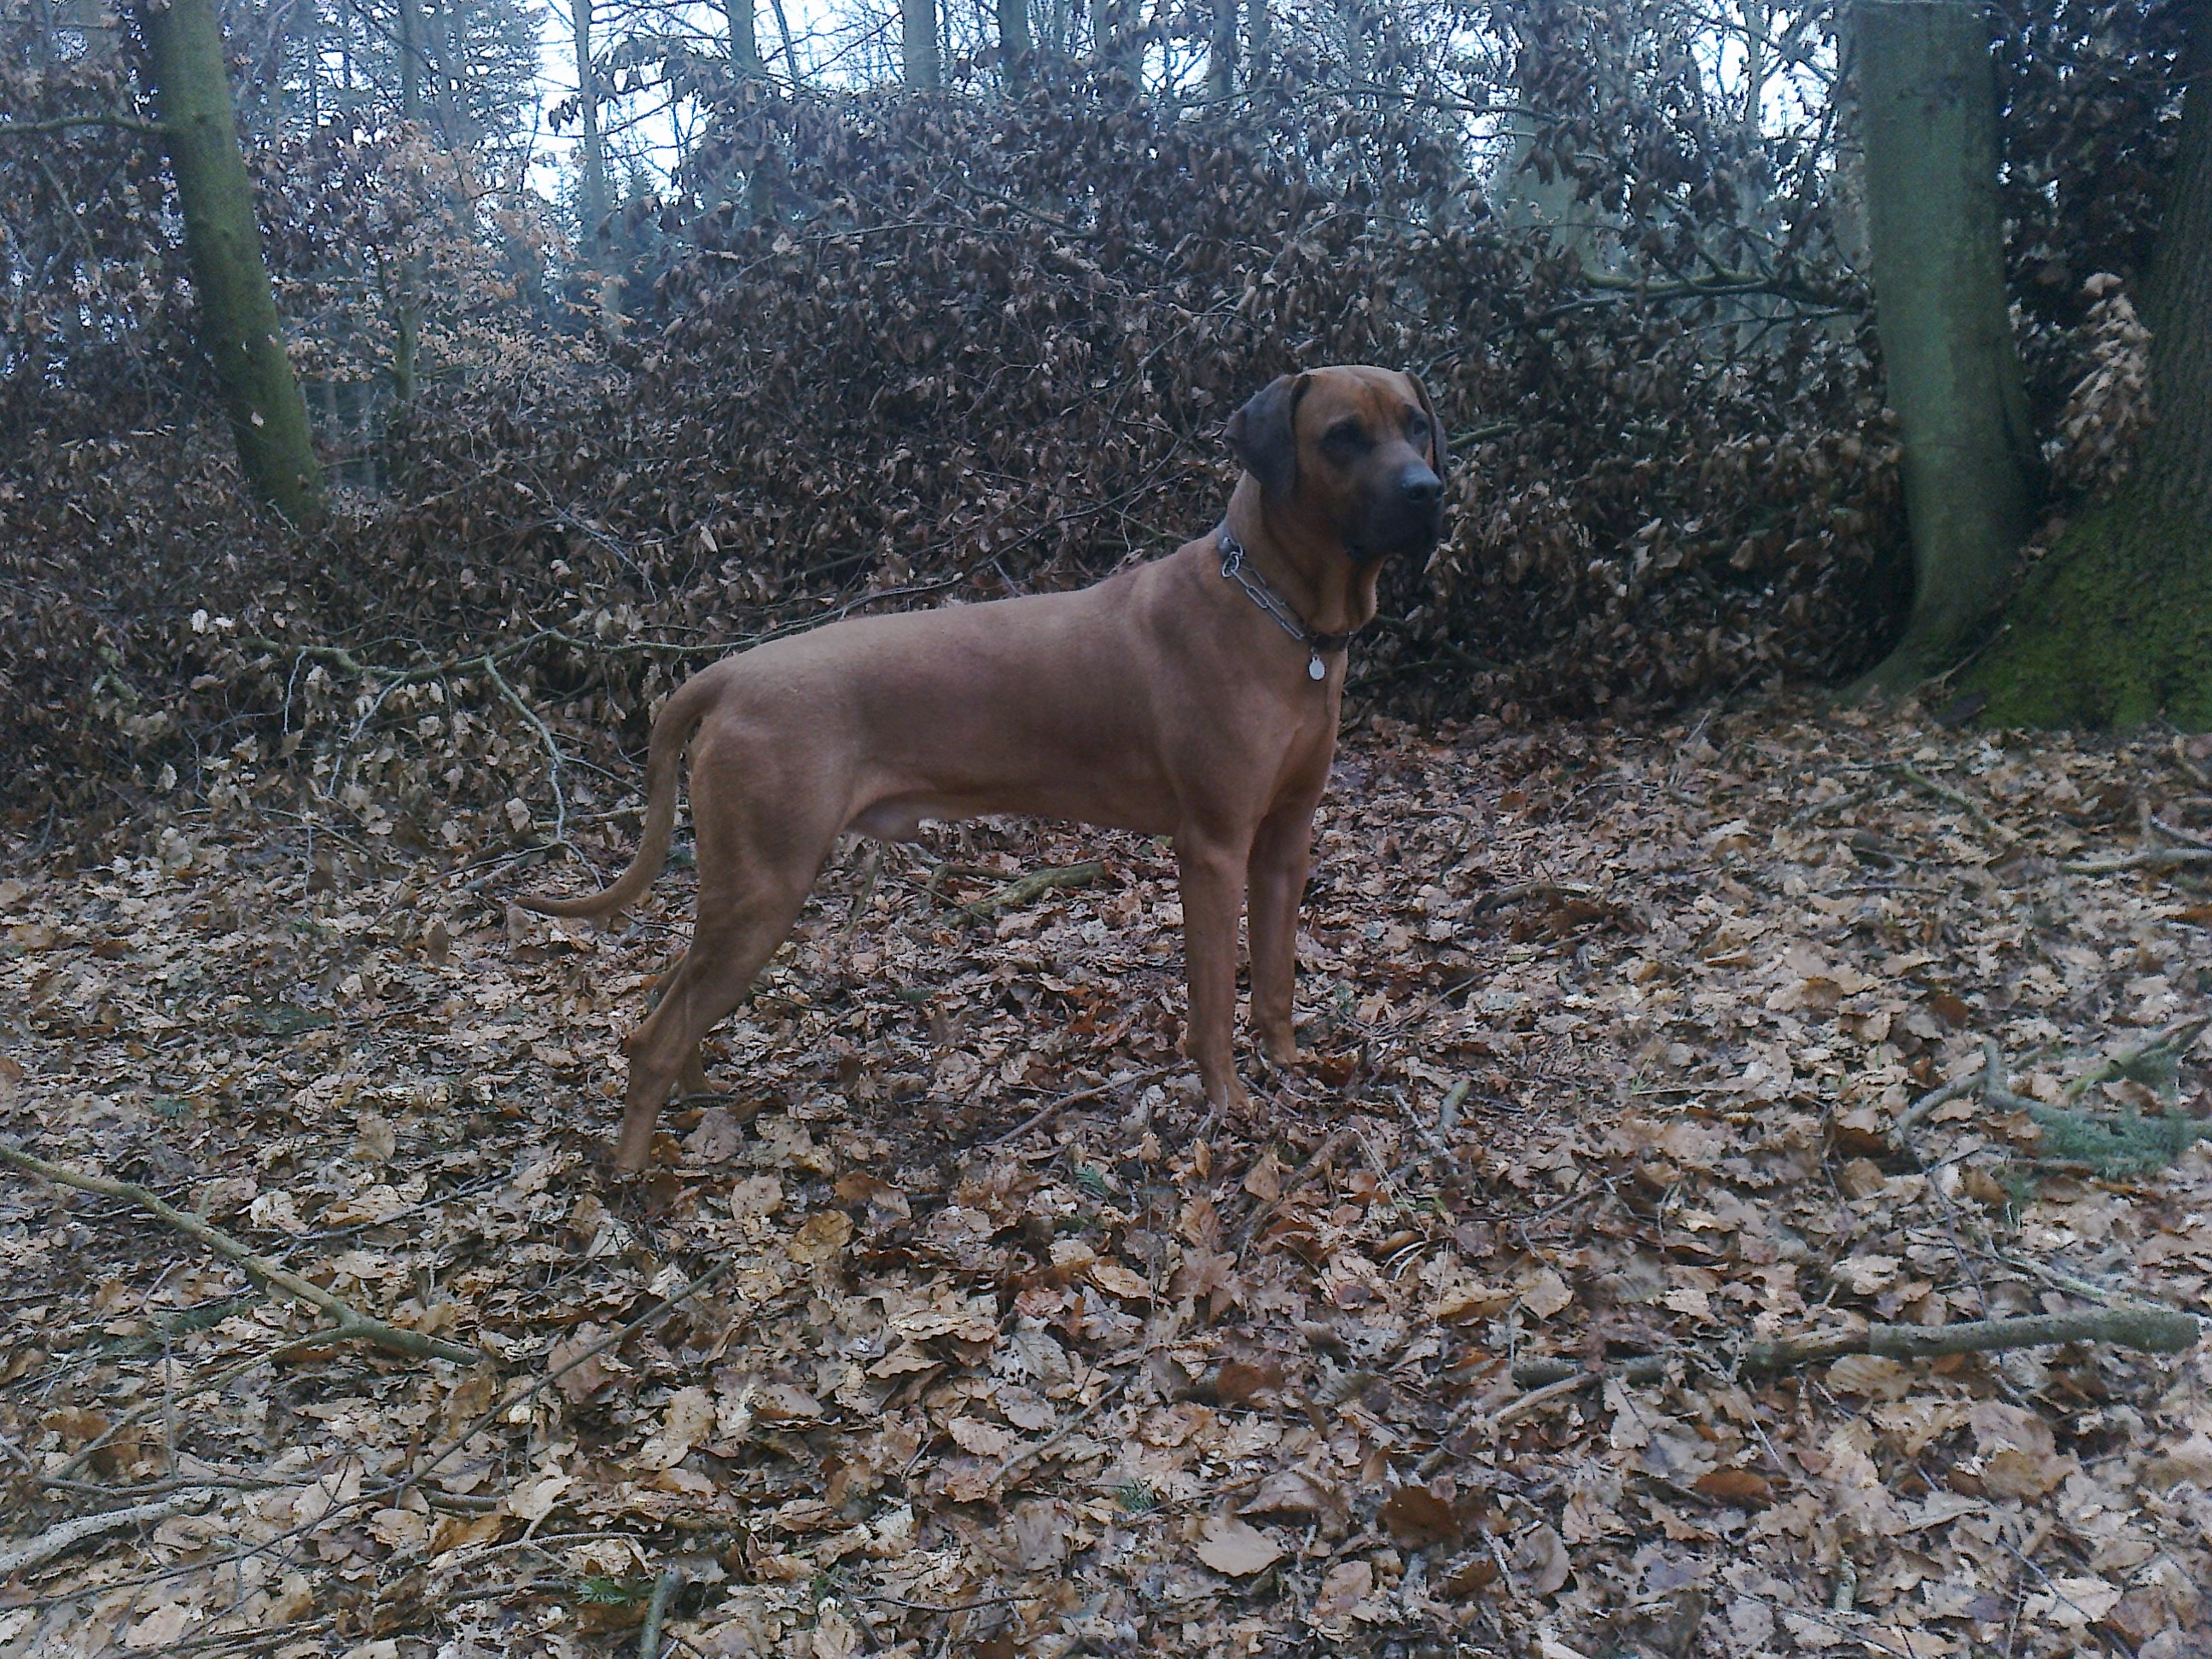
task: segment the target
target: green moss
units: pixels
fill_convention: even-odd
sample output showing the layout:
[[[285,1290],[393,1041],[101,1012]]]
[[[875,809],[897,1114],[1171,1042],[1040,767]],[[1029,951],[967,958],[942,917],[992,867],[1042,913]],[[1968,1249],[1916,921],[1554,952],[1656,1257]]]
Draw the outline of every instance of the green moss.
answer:
[[[2084,514],[2033,573],[2006,611],[2006,632],[1963,678],[1990,698],[1984,718],[1994,725],[2130,728],[2162,717],[2188,729],[2212,729],[2212,532],[2200,526],[2160,520],[2125,498]]]
[[[2134,1114],[2109,1117],[2069,1108],[2031,1107],[2029,1115],[2043,1132],[2037,1152],[2044,1158],[2089,1164],[2098,1175],[2111,1178],[2146,1173],[2168,1166],[2199,1138],[2212,1138],[2212,1127],[2179,1116],[2146,1117]]]

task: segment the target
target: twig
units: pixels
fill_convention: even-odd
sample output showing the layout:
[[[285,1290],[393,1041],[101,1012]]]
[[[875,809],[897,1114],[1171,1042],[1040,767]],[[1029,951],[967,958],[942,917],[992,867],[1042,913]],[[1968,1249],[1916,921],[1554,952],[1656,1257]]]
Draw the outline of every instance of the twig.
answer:
[[[661,1639],[661,1629],[669,1604],[685,1582],[685,1574],[680,1565],[671,1564],[659,1576],[648,1602],[641,1627],[638,1650],[640,1659],[659,1659]]]
[[[2212,1021],[2205,1017],[2191,1017],[2173,1022],[2147,1039],[2110,1056],[2065,1086],[2065,1098],[2076,1099],[2092,1086],[2111,1079],[2130,1078],[2146,1062],[2176,1058],[2187,1050]]]
[[[1280,1188],[1276,1198],[1260,1204],[1239,1228],[1231,1251],[1238,1257],[1262,1223],[1271,1218],[1287,1201],[1330,1164],[1335,1157],[1357,1137],[1355,1129],[1346,1124],[1333,1132],[1300,1167],[1293,1178]]]
[[[1663,1354],[1634,1357],[1611,1366],[1591,1366],[1565,1358],[1539,1356],[1516,1362],[1510,1373],[1515,1382],[1527,1389],[1541,1386],[1571,1376],[1581,1376],[1591,1382],[1615,1376],[1630,1383],[1646,1386],[1664,1377],[1668,1361]]]
[[[168,131],[163,125],[118,112],[106,112],[30,120],[16,120],[0,123],[0,138],[56,132],[76,127],[100,125],[143,135],[161,136]]]
[[[1994,1261],[2061,1289],[2106,1304],[2171,1311],[2166,1304],[2124,1291],[2115,1291],[2085,1278],[2027,1258],[1997,1250],[1985,1252]]]
[[[163,1499],[62,1522],[33,1540],[13,1549],[0,1552],[0,1582],[24,1571],[40,1566],[89,1540],[131,1526],[161,1521],[179,1514],[204,1509],[216,1496],[212,1489],[200,1486]]]
[[[1030,1465],[1043,1459],[1122,1394],[1133,1376],[1133,1372],[1117,1380],[1091,1405],[1046,1440],[1015,1454],[998,1472],[990,1488],[994,1493],[1003,1492],[1010,1486],[1018,1472],[1024,1472]]]
[[[2212,865],[2212,849],[2195,848],[2175,848],[2144,850],[2131,854],[2067,862],[2061,867],[2069,873],[2094,875],[2136,870],[2163,871],[2181,867]]]
[[[1161,1066],[1142,1073],[1117,1077],[1085,1089],[1063,1095],[1051,1101],[1010,1130],[987,1143],[994,1146],[1006,1145],[1023,1136],[1066,1108],[1123,1088],[1133,1089],[1146,1086],[1167,1076],[1173,1067]]]
[[[1936,1327],[1870,1324],[1865,1329],[1826,1332],[1750,1345],[1743,1351],[1742,1365],[1753,1370],[1778,1370],[1857,1354],[1905,1359],[2075,1342],[2102,1342],[2139,1351],[2168,1352],[2185,1352],[2199,1341],[2203,1328],[2197,1317],[2180,1311],[2118,1307],[2093,1313],[2039,1316],[1974,1322]]]
[[[2147,822],[2164,835],[2187,846],[2212,850],[2212,839],[2153,815],[2146,814]]]
[[[1105,871],[1102,861],[1090,860],[1066,866],[1051,867],[1034,872],[1003,886],[988,896],[960,907],[978,920],[987,920],[1006,909],[1016,908],[1055,889],[1088,886],[1097,879]]]
[[[285,1341],[271,1350],[237,1361],[203,1378],[188,1382],[174,1397],[179,1402],[187,1401],[201,1395],[216,1393],[237,1377],[265,1364],[274,1364],[298,1350],[323,1346],[337,1334],[333,1328],[320,1328],[304,1335]],[[161,1407],[162,1396],[146,1399],[112,1421],[106,1431],[80,1448],[59,1472],[59,1478],[65,1478],[84,1466],[96,1454],[136,1423]]]
[[[1784,828],[1799,828],[1830,813],[1841,811],[1866,802],[1877,792],[1871,790],[1862,790],[1844,793],[1814,804],[1798,811],[1785,821]]]
[[[1935,1109],[1955,1098],[1978,1091],[1986,1105],[2003,1110],[2024,1110],[2041,1104],[2010,1091],[2000,1046],[1994,1038],[1984,1038],[1984,1065],[1978,1071],[1942,1085],[1916,1101],[1894,1121],[1889,1136],[1891,1146],[1900,1152],[1910,1152],[1909,1135]]]
[[[568,846],[566,803],[563,785],[563,759],[558,744],[544,721],[500,672],[493,655],[487,653],[477,661],[503,697],[524,717],[538,734],[549,757],[550,785],[556,809],[555,841]]]
[[[1533,1389],[1505,1405],[1489,1419],[1488,1428],[1493,1435],[1553,1401],[1571,1394],[1601,1379],[1601,1372],[1579,1371]]]
[[[1579,898],[1601,902],[1595,889],[1583,884],[1534,880],[1495,889],[1481,896],[1466,912],[1469,919],[1528,898]]]
[[[1878,769],[1892,773],[1927,793],[1960,808],[1982,828],[2008,839],[2017,839],[2016,833],[1994,818],[1979,803],[1962,793],[1929,776],[1905,763],[1885,763]]]
[[[386,1350],[419,1358],[436,1358],[473,1367],[487,1358],[478,1350],[448,1343],[364,1316],[330,1292],[252,1250],[192,1212],[179,1210],[139,1185],[82,1173],[51,1163],[9,1145],[0,1144],[0,1159],[61,1185],[128,1200],[241,1267],[252,1278],[326,1313],[337,1322],[332,1328],[313,1334],[320,1340],[362,1340]]]

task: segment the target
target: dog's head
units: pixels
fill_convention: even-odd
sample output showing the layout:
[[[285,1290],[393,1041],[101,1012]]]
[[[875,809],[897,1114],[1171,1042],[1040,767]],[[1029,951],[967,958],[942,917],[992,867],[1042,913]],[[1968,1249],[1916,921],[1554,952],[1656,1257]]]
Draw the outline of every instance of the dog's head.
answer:
[[[1424,388],[1411,374],[1370,367],[1331,367],[1276,379],[1232,415],[1224,434],[1234,454],[1273,503],[1299,502],[1335,527],[1348,556],[1361,565],[1401,552],[1425,554],[1441,537],[1445,440]]]

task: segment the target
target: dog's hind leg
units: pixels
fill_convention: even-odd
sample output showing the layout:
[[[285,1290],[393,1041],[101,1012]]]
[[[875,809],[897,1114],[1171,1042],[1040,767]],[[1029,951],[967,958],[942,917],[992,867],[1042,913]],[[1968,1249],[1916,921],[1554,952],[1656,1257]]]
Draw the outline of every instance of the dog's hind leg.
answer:
[[[809,870],[762,874],[741,896],[714,907],[703,895],[692,945],[671,975],[655,1008],[629,1040],[629,1074],[616,1163],[625,1174],[641,1173],[647,1163],[654,1124],[673,1085],[681,1080],[688,1090],[704,1081],[699,1044],[708,1032],[742,1003],[755,977],[785,939],[804,904],[813,875]]]

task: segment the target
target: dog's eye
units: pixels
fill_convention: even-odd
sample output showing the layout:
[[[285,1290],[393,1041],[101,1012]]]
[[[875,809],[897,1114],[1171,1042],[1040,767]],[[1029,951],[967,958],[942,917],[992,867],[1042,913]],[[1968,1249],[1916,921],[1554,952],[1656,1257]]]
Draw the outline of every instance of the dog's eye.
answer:
[[[1417,446],[1425,445],[1430,433],[1430,422],[1424,415],[1417,411],[1408,413],[1405,428],[1408,441]]]
[[[1323,450],[1334,459],[1348,459],[1365,452],[1372,445],[1358,422],[1347,420],[1337,423],[1327,430],[1321,441]]]

